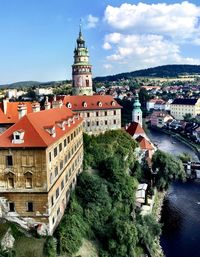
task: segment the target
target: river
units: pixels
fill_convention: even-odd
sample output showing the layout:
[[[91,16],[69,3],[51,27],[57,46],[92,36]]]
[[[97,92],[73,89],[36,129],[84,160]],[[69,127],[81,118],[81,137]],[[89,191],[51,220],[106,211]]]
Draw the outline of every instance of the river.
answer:
[[[200,183],[195,181],[190,182],[182,183],[179,182],[173,183],[170,187],[164,201],[161,218],[161,222],[163,225],[161,240],[161,245],[163,249],[164,253],[166,257],[200,257]],[[156,142],[161,150],[168,152],[174,155],[178,155],[184,152],[191,155],[193,160],[198,160],[198,159],[194,152],[188,147],[182,143],[175,139],[169,136],[159,132],[155,131],[150,131],[149,136],[153,142]]]

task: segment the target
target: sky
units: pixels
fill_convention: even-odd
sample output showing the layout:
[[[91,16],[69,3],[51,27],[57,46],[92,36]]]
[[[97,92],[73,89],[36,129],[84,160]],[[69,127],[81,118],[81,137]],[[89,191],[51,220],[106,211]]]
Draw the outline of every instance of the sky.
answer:
[[[90,62],[93,66],[93,77],[114,74],[167,64],[200,64],[200,0],[187,1],[171,0],[160,1],[108,0],[4,0],[0,0],[0,84],[4,84],[27,80],[44,81],[71,79],[71,66],[73,62],[73,52],[78,34],[80,19],[82,20],[82,30],[90,55]]]

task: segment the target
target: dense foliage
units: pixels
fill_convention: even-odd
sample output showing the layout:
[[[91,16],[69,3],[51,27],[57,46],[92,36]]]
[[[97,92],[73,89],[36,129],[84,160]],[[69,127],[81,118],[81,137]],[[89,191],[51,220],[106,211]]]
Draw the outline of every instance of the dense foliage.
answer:
[[[153,167],[152,165],[153,170],[155,173],[155,184],[159,190],[166,190],[171,182],[176,179],[179,179],[184,180],[186,175],[184,169],[182,161],[171,155],[167,153],[157,150],[153,157],[152,162],[153,160]]]
[[[134,168],[136,162],[134,152],[136,144],[128,134],[122,131],[111,131],[97,137],[84,135],[84,143],[85,149],[84,164],[85,170],[79,177],[76,190],[71,199],[69,207],[60,224],[56,232],[56,236],[58,239],[60,253],[69,256],[78,251],[82,243],[83,238],[96,241],[99,249],[99,255],[102,257],[133,257],[138,256],[138,252],[141,252],[141,248],[150,249],[153,241],[160,233],[160,226],[150,215],[143,218],[138,216],[135,204],[135,195],[138,182],[136,178],[130,176],[132,168]]]

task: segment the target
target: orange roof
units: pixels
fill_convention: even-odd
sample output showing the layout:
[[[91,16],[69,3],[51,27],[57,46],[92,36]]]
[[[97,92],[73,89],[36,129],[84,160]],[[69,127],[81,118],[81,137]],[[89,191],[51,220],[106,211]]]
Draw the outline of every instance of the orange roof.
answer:
[[[6,114],[5,111],[3,107],[3,102],[1,102],[0,105],[0,124],[4,123],[13,124],[17,122],[19,120],[18,115],[18,104],[21,102],[7,102]],[[32,103],[30,102],[23,102],[24,105],[26,105],[27,111],[27,113],[31,113],[32,111]]]
[[[31,113],[23,117],[16,123],[8,129],[2,134],[0,136],[0,147],[12,147],[16,148],[23,147],[47,147],[56,141],[78,125],[82,122],[82,119],[77,117],[77,115],[67,108],[63,106],[61,108],[45,110],[38,112]],[[24,131],[24,139],[23,137],[24,142],[19,144],[12,143],[13,136],[13,132],[17,131],[22,130]],[[70,123],[70,126],[64,124],[65,130],[63,130],[59,125],[59,121],[60,123],[73,117],[75,118],[75,123]],[[55,126],[55,138],[46,130]]]
[[[62,100],[64,105],[67,105],[69,102],[71,105],[71,109],[74,111],[90,110],[103,109],[117,109],[122,108],[114,99],[112,96],[108,95],[94,95],[90,96],[85,95],[81,96],[59,96],[58,95],[57,100]],[[84,108],[84,103],[86,103],[85,107]]]
[[[132,122],[128,128],[125,130],[132,136],[136,134],[143,134],[145,133],[143,129],[140,124],[136,122]]]
[[[153,146],[152,146],[148,140],[144,137],[140,135],[140,136],[137,137],[136,140],[139,144],[140,148],[146,150],[154,150]]]

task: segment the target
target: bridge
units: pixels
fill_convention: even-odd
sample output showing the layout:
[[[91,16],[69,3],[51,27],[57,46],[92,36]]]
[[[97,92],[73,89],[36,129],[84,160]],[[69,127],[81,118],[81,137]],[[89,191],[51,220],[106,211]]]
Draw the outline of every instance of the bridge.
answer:
[[[188,177],[196,179],[194,178],[196,178],[200,179],[200,162],[186,162],[188,163],[183,163],[186,173]]]

